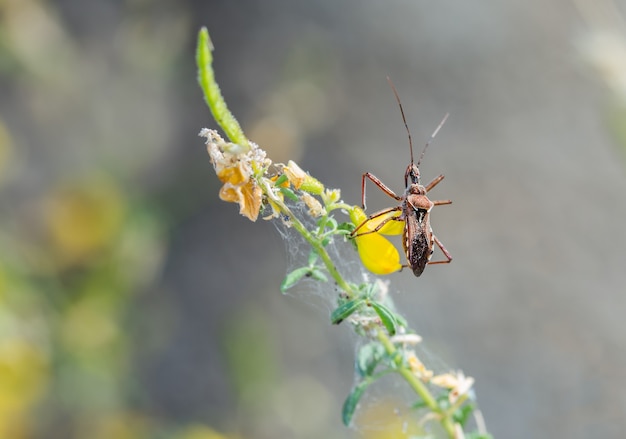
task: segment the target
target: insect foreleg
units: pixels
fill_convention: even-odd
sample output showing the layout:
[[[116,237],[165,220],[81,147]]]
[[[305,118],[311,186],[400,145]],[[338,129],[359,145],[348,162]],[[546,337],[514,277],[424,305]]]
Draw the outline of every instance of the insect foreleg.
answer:
[[[354,237],[362,236],[368,234],[377,232],[386,224],[390,221],[404,221],[404,218],[401,216],[394,216],[384,219],[381,223],[377,225],[375,229],[363,233],[357,234],[356,233],[359,229],[372,220],[377,218],[388,213],[401,210],[402,209],[401,205],[396,207],[389,208],[378,212],[369,217],[360,224],[357,228],[352,231],[351,236]]]
[[[367,178],[380,188],[384,192],[391,197],[401,202],[402,197],[397,195],[389,188],[379,179],[374,175],[368,172],[367,172],[362,175],[362,207],[365,211],[366,207],[366,178]]]

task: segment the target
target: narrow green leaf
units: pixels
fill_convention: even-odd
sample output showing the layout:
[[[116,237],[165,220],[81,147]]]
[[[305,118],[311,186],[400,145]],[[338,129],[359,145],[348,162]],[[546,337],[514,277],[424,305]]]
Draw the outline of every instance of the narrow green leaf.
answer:
[[[214,118],[230,140],[232,142],[249,148],[249,143],[238,122],[228,109],[215,78],[212,66],[212,53],[213,48],[207,28],[203,27],[198,34],[196,59],[198,70],[198,81],[203,91],[206,103],[209,107]]]
[[[344,425],[349,426],[359,401],[363,394],[366,389],[372,381],[370,380],[363,380],[354,387],[349,395],[346,399],[343,406],[342,413],[342,418]]]
[[[279,188],[279,189],[282,194],[294,201],[299,201],[299,199],[295,193],[290,189],[283,187]]]
[[[307,274],[314,279],[324,282],[325,282],[329,281],[325,273],[321,271],[320,267],[315,267],[309,270],[311,271]]]
[[[341,305],[332,312],[331,316],[331,320],[332,324],[340,324],[344,319],[348,317],[356,311],[364,303],[364,299],[358,298],[356,299],[350,300]]]
[[[281,292],[285,293],[284,292],[295,285],[304,277],[311,271],[308,267],[301,267],[287,274],[280,286]]]
[[[319,256],[315,250],[313,249],[312,249],[309,254],[308,257],[308,264],[310,267],[314,266],[315,262],[318,260]]]
[[[282,173],[274,183],[275,186],[279,186],[286,182],[288,179],[287,175]]]
[[[370,302],[370,304],[380,318],[387,331],[391,335],[395,335],[396,331],[396,319],[394,314],[385,306],[379,303],[375,302]]]

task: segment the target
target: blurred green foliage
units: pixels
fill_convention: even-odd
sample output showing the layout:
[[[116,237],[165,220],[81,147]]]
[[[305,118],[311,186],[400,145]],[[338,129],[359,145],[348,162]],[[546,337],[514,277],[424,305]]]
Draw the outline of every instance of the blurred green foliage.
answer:
[[[169,75],[173,72],[190,22],[184,12],[173,7],[160,17],[138,13],[143,6],[132,2],[105,48],[96,40],[79,39],[79,35],[60,14],[54,2],[23,0],[0,2],[0,84],[6,92],[0,101],[0,334],[0,438],[133,438],[221,439],[225,437],[206,426],[171,423],[142,412],[134,403],[138,392],[133,362],[132,303],[158,279],[167,245],[167,231],[170,216],[155,204],[152,193],[136,181],[165,157],[171,147],[167,109]]]

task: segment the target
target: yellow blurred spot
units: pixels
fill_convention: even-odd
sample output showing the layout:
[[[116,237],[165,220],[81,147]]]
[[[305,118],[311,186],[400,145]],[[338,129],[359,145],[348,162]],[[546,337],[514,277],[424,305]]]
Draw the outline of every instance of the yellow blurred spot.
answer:
[[[25,428],[27,423],[25,419],[30,408],[35,405],[43,394],[48,381],[48,365],[47,356],[37,347],[25,341],[17,339],[0,340],[0,437],[22,437],[18,432]]]
[[[2,182],[4,174],[5,174],[4,170],[8,163],[13,149],[13,143],[9,132],[5,124],[0,119],[0,183]]]
[[[107,416],[101,419],[96,422],[92,422],[85,426],[77,437],[82,437],[96,439],[136,439],[149,437],[150,427],[150,421],[143,416],[132,413],[119,413]]]
[[[111,311],[111,305],[101,298],[92,296],[88,296],[72,305],[67,312],[63,321],[62,333],[64,342],[70,350],[86,353],[93,351],[97,352],[116,340],[120,334],[117,324]]]
[[[220,433],[206,426],[199,425],[195,425],[186,429],[182,435],[176,436],[176,439],[226,439],[233,438],[233,436],[227,436]]]
[[[69,265],[77,263],[106,247],[119,231],[125,211],[125,206],[121,194],[118,189],[106,180],[96,179],[59,188],[48,196],[44,203],[43,219],[55,254],[61,265]]]
[[[363,404],[361,408],[357,413],[353,421],[355,429],[362,433],[358,436],[362,439],[409,439],[415,437],[426,437],[421,435],[425,433],[418,423],[418,418],[412,410],[401,411],[400,408],[406,408],[406,402],[389,398],[377,400],[375,404]]]

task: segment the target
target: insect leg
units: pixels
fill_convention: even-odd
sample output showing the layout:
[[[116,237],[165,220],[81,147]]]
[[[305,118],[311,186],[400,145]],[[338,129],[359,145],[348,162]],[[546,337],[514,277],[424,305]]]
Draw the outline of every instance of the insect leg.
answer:
[[[446,249],[438,238],[433,234],[432,236],[434,241],[443,253],[447,260],[433,261],[429,261],[428,264],[439,264],[450,263],[452,259],[452,257],[448,251]]]
[[[391,217],[387,218],[380,223],[374,230],[369,231],[359,234],[355,233],[363,226],[370,221],[381,216],[394,211],[398,211],[402,209],[401,205],[380,211],[370,216],[360,224],[357,228],[352,231],[351,236],[356,237],[361,236],[379,231],[385,224],[392,220],[399,221],[404,221],[404,218],[401,216]]]
[[[432,201],[434,205],[443,205],[450,204],[453,202],[450,200],[434,200],[436,201]]]
[[[384,192],[391,197],[401,202],[402,197],[397,195],[389,188],[379,179],[374,175],[368,172],[367,172],[362,175],[362,207],[365,211],[366,207],[365,199],[366,201],[366,178],[367,178],[380,188]]]
[[[428,192],[436,186],[440,181],[444,179],[444,175],[442,174],[441,174],[430,182],[425,188],[426,192]]]

